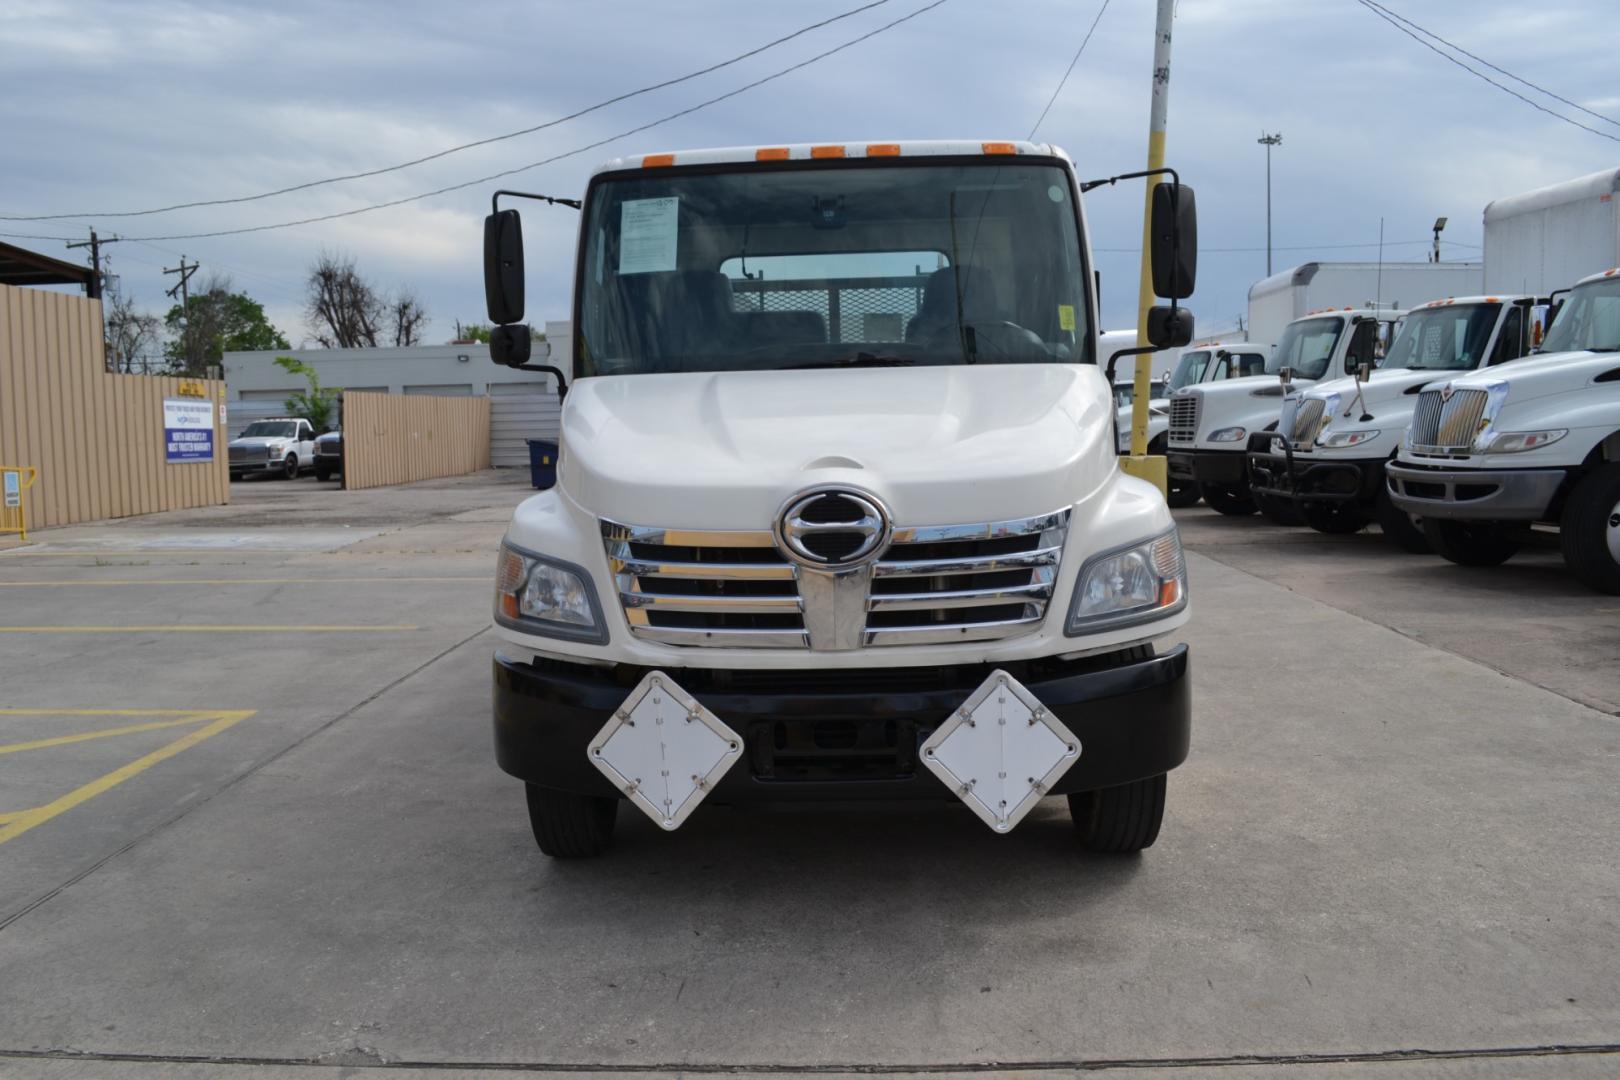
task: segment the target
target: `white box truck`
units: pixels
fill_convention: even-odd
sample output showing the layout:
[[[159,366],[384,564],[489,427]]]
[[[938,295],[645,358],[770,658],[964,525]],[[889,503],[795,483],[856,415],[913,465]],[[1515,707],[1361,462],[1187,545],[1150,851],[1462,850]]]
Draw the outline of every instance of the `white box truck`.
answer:
[[[959,799],[996,832],[1007,832],[1044,796],[1066,795],[1082,848],[1139,851],[1158,836],[1170,771],[1187,757],[1192,719],[1186,645],[1158,646],[1188,619],[1187,576],[1176,526],[1157,487],[1120,469],[1081,184],[1067,155],[1049,144],[953,141],[749,147],[620,158],[595,172],[582,201],[558,200],[581,210],[571,355],[552,357],[566,369],[558,484],[519,505],[500,548],[495,595],[494,727],[498,764],[525,783],[530,821],[539,848],[561,858],[604,851],[622,802],[673,830],[704,800],[735,805],[824,800]],[[497,196],[484,236],[492,356],[528,370],[520,216]],[[1151,264],[1156,291],[1171,299],[1191,293],[1196,245],[1192,190],[1176,182],[1154,187]],[[1150,309],[1146,336],[1160,348],[1187,344],[1192,316],[1173,304]]]
[[[1260,281],[1250,287],[1248,303],[1248,336],[1251,341],[1278,342],[1286,325],[1314,311],[1377,307],[1408,308],[1422,302],[1479,293],[1483,290],[1484,264],[1475,262],[1408,263],[1348,262],[1310,262],[1285,270]]]
[[[1620,264],[1620,168],[1614,168],[1491,202],[1484,210],[1485,292],[1545,293]]]

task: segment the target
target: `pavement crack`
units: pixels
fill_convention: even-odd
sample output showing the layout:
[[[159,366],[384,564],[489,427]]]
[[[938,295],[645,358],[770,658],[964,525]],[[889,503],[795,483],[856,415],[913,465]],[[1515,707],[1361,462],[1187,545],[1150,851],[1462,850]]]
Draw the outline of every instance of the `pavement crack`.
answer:
[[[109,863],[182,820],[237,784],[269,767],[294,750],[322,734],[400,685],[489,631],[490,625],[485,625],[405,673],[390,681],[360,701],[290,743],[230,777],[207,794],[191,802],[32,900],[0,918],[0,932],[4,932],[15,922],[49,902]]]

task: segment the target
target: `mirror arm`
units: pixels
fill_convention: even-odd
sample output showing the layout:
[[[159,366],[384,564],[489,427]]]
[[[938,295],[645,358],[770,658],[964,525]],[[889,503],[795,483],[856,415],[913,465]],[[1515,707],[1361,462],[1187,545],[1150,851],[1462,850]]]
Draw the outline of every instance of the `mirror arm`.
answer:
[[[1081,182],[1081,192],[1085,193],[1102,186],[1111,186],[1122,180],[1141,178],[1159,175],[1168,175],[1174,185],[1180,186],[1179,175],[1174,169],[1167,167],[1162,168],[1121,174],[1111,177]]]
[[[548,373],[556,378],[558,386],[558,397],[560,402],[566,397],[567,389],[567,382],[562,370],[556,366],[526,363],[514,366],[514,370]]]
[[[516,198],[525,198],[545,202],[552,205],[562,205],[578,210],[583,206],[581,200],[550,196],[512,190],[501,189],[494,192],[492,196],[492,213],[499,213],[499,198],[504,195]]]
[[[1151,346],[1137,347],[1118,350],[1111,354],[1105,369],[1107,380],[1112,391],[1117,360],[1125,356],[1133,356],[1153,353],[1161,350],[1157,347]]]

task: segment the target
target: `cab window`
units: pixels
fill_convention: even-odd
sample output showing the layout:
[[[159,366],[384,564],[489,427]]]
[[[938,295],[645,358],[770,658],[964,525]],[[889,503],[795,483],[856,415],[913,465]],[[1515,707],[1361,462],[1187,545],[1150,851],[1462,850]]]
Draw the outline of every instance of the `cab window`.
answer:
[[[1525,308],[1520,305],[1513,305],[1506,316],[1490,361],[1492,365],[1514,360],[1524,355],[1524,323]]]

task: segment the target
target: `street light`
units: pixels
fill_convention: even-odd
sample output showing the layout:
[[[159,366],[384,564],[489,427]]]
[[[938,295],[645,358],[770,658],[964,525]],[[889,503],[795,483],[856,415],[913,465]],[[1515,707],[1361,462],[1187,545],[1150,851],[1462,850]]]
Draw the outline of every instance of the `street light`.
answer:
[[[1440,234],[1447,225],[1447,217],[1443,216],[1437,218],[1433,228],[1433,247],[1432,262],[1439,263],[1441,258],[1440,249]]]
[[[1266,147],[1266,226],[1267,248],[1267,276],[1272,275],[1272,237],[1271,214],[1271,148],[1282,144],[1282,133],[1268,134],[1263,132],[1257,142]]]

